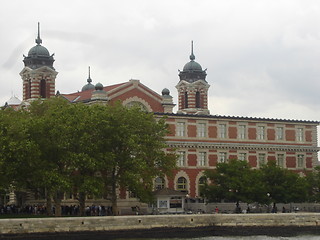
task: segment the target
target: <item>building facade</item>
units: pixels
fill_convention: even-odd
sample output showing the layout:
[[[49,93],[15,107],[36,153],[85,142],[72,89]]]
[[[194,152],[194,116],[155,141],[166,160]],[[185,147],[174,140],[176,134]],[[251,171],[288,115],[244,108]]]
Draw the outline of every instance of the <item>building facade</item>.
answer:
[[[143,110],[154,113],[156,118],[166,116],[170,131],[166,138],[168,145],[168,150],[176,149],[178,156],[177,164],[179,168],[175,171],[172,178],[155,178],[155,189],[166,188],[183,192],[188,198],[201,199],[199,190],[204,181],[203,174],[206,169],[214,169],[219,162],[226,162],[230,159],[236,159],[248,161],[253,168],[258,168],[269,161],[276,161],[279,166],[302,174],[305,170],[310,171],[318,164],[317,128],[319,121],[310,121],[230,116],[211,115],[208,106],[208,93],[210,86],[206,79],[207,73],[195,59],[192,45],[190,59],[179,73],[176,88],[178,92],[178,109],[176,113],[173,112],[175,105],[169,90],[165,88],[160,95],[137,80],[132,80],[109,86],[104,86],[100,83],[93,85],[89,70],[87,84],[83,86],[82,91],[66,94],[56,93],[71,103],[102,104],[108,104],[119,100],[126,106],[139,105]],[[24,56],[24,67],[20,74],[23,81],[23,106],[34,99],[55,97],[55,81],[57,73],[53,66],[54,59],[47,49],[41,45],[42,41],[38,31],[37,45],[30,49],[28,56]],[[129,206],[136,199],[129,193],[121,190],[118,195],[122,201],[123,206]],[[24,203],[36,203],[34,197],[28,196]],[[71,195],[66,194],[65,203],[71,203],[73,200]]]

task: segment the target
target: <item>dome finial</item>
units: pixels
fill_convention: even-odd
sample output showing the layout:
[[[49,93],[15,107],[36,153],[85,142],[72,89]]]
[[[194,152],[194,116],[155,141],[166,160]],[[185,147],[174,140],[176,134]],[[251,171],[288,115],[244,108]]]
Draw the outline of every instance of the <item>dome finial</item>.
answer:
[[[88,77],[87,82],[90,83],[92,82],[92,80],[90,76],[90,65],[88,68],[89,72],[88,70]]]
[[[193,41],[191,41],[191,52],[190,59],[191,61],[195,60],[195,57],[193,53]]]
[[[35,41],[39,46],[42,42],[41,38],[40,37],[40,24],[38,21],[38,35],[36,40]]]

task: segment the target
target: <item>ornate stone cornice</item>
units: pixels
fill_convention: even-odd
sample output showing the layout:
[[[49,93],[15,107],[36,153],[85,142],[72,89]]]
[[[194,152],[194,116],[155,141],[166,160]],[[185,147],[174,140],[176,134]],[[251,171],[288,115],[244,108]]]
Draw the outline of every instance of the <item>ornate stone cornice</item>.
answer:
[[[316,152],[320,151],[319,147],[312,146],[290,145],[284,145],[262,144],[254,144],[232,143],[214,143],[192,142],[185,142],[167,141],[168,146],[171,148],[195,148],[204,149],[227,150],[237,150],[260,151],[276,151],[309,152]]]

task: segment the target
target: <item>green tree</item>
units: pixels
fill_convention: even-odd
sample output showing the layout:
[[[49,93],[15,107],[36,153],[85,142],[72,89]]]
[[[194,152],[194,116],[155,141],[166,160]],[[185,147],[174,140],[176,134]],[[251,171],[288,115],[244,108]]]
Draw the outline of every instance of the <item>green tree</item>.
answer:
[[[254,191],[255,187],[252,185],[256,183],[253,179],[254,174],[248,163],[249,162],[232,159],[225,163],[218,163],[215,170],[206,170],[205,175],[210,181],[210,183],[205,185],[203,192],[203,196],[207,198],[210,201],[220,201],[223,199],[229,201],[235,201],[237,209],[239,209],[239,202],[252,202],[252,198]]]
[[[99,160],[99,172],[103,180],[105,187],[105,194],[110,197],[112,204],[113,214],[117,216],[118,212],[117,202],[118,198],[117,189],[125,189],[134,193],[141,201],[145,202],[152,201],[153,181],[156,176],[170,175],[173,169],[176,165],[176,155],[169,152],[164,151],[167,147],[164,137],[165,137],[168,131],[168,127],[163,118],[157,120],[152,113],[147,113],[136,107],[127,108],[118,103],[114,105],[104,106],[98,105],[92,107],[92,113],[95,117],[96,121],[93,128],[97,130],[94,135],[96,139],[100,139],[96,143],[94,147],[96,153],[95,158]]]
[[[318,166],[314,168],[315,169],[311,172],[308,172],[306,176],[307,185],[308,197],[308,201],[311,202],[319,202],[320,200],[320,167]]]
[[[261,167],[261,184],[264,184],[265,193],[269,198],[272,203],[273,201],[273,208],[276,209],[276,203],[302,202],[306,200],[307,194],[307,183],[305,178],[301,177],[296,173],[280,167],[276,165],[276,161],[269,161],[267,164]]]
[[[6,177],[7,186],[14,184],[15,189],[19,188],[33,190],[46,188],[47,210],[50,215],[52,198],[54,200],[57,217],[61,214],[61,202],[64,192],[73,192],[79,201],[82,215],[84,211],[86,195],[98,195],[110,199],[112,203],[114,214],[118,213],[117,207],[118,189],[125,189],[135,193],[140,200],[146,202],[152,199],[153,179],[157,176],[169,175],[176,164],[176,155],[164,151],[167,147],[164,137],[167,133],[167,126],[164,119],[156,119],[153,114],[144,112],[137,108],[124,108],[120,103],[113,106],[75,104],[71,104],[60,98],[54,98],[43,101],[33,101],[28,109],[17,112],[10,112],[10,116],[3,115],[4,122],[0,123],[0,131],[5,132],[0,138],[0,143],[4,143],[0,152],[0,171],[7,173],[1,177]]]
[[[51,201],[54,200],[55,204],[55,216],[61,216],[61,201],[66,190],[71,188],[70,176],[73,172],[72,163],[72,159],[70,158],[69,147],[70,142],[75,139],[70,139],[70,131],[72,131],[72,127],[69,123],[72,117],[71,110],[73,106],[69,104],[61,99],[51,99],[44,101],[34,101],[27,110],[29,118],[28,129],[28,136],[37,144],[40,154],[37,168],[33,170],[33,176],[31,179],[31,185],[32,189],[45,188],[46,192],[47,206],[48,214],[51,215]]]
[[[40,101],[33,102],[28,110],[30,117],[29,130],[29,134],[33,140],[37,143],[41,154],[41,169],[36,175],[41,179],[35,179],[34,183],[41,182],[41,187],[45,187],[47,195],[47,206],[50,209],[51,198],[55,201],[56,216],[61,216],[61,201],[65,192],[72,192],[75,197],[79,202],[80,208],[80,215],[84,215],[85,203],[86,195],[96,193],[100,190],[102,185],[101,178],[97,176],[98,159],[95,156],[95,146],[99,139],[95,138],[95,131],[99,131],[93,126],[96,120],[92,116],[92,107],[82,104],[71,104],[60,98],[53,98],[42,102]]]
[[[7,192],[8,190],[13,189],[17,191],[27,188],[29,184],[29,180],[32,175],[31,171],[37,167],[36,159],[39,159],[39,152],[36,144],[29,136],[27,132],[27,116],[25,111],[15,111],[12,109],[7,109],[0,111],[0,183],[2,190]]]

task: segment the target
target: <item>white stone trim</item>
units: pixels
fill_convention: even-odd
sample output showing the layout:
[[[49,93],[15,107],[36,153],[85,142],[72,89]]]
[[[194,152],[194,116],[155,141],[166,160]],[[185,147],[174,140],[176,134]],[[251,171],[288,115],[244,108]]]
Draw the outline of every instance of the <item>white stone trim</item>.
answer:
[[[147,108],[148,112],[152,112],[153,111],[151,107],[148,102],[143,99],[136,96],[132,97],[125,99],[122,103],[123,106],[126,106],[128,103],[133,102],[139,102],[145,106]]]
[[[188,175],[184,170],[180,170],[175,176],[174,181],[174,189],[177,190],[177,181],[180,177],[184,177],[187,181],[187,187],[186,185],[188,193],[190,193],[190,179]]]

